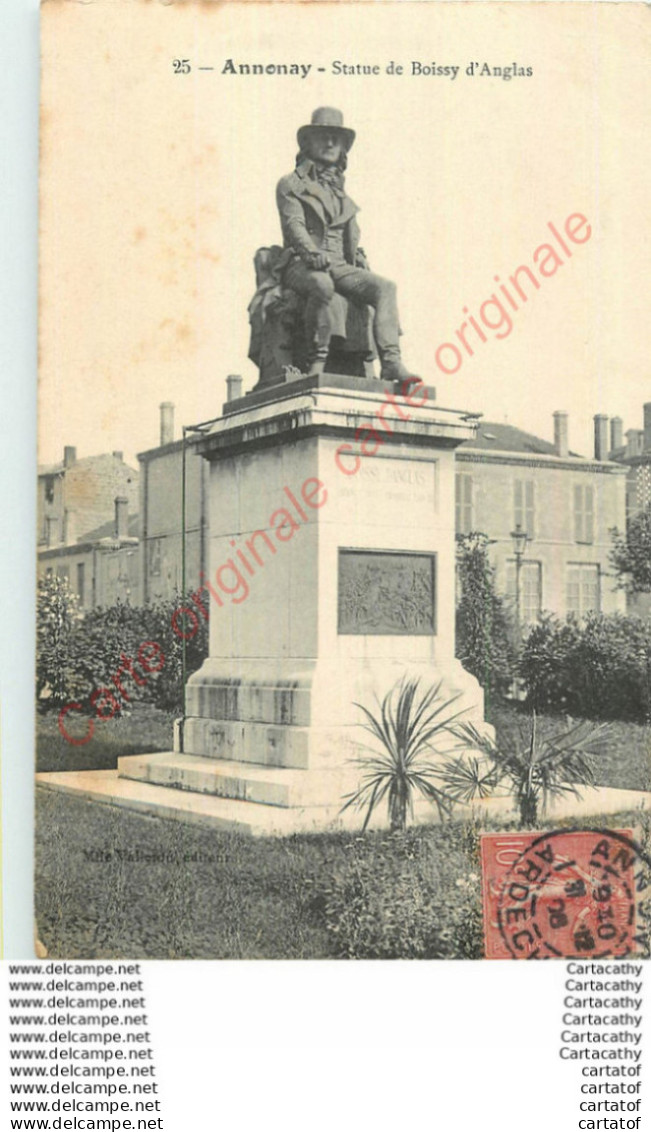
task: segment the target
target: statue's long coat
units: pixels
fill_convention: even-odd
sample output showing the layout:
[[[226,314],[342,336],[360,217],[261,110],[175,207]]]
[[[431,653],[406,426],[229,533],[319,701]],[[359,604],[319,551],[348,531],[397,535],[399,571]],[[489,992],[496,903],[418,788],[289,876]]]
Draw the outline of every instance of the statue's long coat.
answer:
[[[317,252],[323,245],[327,227],[343,227],[344,255],[347,262],[354,265],[359,244],[360,232],[356,219],[358,207],[348,195],[343,196],[341,214],[333,220],[328,207],[328,194],[323,191],[318,181],[310,177],[306,167],[299,166],[296,171],[281,179],[277,187],[277,202],[285,247],[298,252]]]

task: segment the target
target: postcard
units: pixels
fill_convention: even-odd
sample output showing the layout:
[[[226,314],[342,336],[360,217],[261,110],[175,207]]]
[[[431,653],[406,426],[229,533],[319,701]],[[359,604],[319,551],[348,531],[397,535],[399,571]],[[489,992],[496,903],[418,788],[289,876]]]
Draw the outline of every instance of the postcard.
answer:
[[[648,378],[649,213],[644,180],[650,161],[649,11],[639,3],[169,3],[45,0],[42,13],[35,925],[38,955],[52,959],[572,959],[588,963],[648,955],[651,864],[651,391]]]

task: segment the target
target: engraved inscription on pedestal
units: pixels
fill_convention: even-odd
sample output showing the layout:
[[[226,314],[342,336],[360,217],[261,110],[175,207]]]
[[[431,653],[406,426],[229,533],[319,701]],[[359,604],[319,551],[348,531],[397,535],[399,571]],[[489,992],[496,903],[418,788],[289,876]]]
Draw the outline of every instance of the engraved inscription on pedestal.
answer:
[[[435,604],[436,558],[435,554],[341,549],[339,553],[338,582],[338,633],[346,635],[434,635],[436,628]]]
[[[404,458],[386,455],[365,456],[360,448],[351,455],[359,457],[361,462],[354,476],[340,487],[340,496],[345,499],[359,499],[362,494],[366,502],[376,504],[367,508],[366,521],[374,525],[383,525],[386,521],[385,511],[381,503],[404,501],[412,511],[415,506],[427,507],[434,516],[438,513],[438,496],[436,480],[437,462],[410,457]]]

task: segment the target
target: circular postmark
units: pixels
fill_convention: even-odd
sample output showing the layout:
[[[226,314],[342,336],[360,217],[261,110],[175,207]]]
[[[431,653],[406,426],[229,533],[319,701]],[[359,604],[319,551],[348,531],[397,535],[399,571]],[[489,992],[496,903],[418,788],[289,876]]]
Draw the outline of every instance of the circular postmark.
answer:
[[[512,958],[537,959],[558,957],[569,958],[619,958],[629,955],[648,956],[651,921],[651,859],[627,833],[606,829],[563,829],[537,835],[513,863],[502,882],[498,903],[498,925],[504,944]]]

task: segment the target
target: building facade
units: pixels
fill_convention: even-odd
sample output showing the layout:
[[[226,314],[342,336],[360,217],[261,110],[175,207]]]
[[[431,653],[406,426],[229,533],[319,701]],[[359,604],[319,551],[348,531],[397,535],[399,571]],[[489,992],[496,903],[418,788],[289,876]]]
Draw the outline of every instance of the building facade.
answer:
[[[533,623],[544,610],[562,617],[570,613],[581,615],[595,609],[604,613],[625,612],[625,599],[610,569],[611,529],[625,523],[626,470],[608,459],[604,418],[595,418],[595,457],[587,460],[569,451],[567,415],[555,413],[553,443],[506,424],[481,422],[476,438],[457,449],[456,502],[456,533],[482,532],[490,538],[489,554],[496,571],[497,590],[518,606],[522,623]],[[520,529],[528,536],[520,560],[515,552],[513,533]]]
[[[456,451],[456,533],[482,532],[488,536],[498,589],[530,624],[545,610],[561,616],[599,610],[605,613],[626,612],[626,596],[618,588],[609,563],[612,528],[625,528],[626,518],[647,504],[651,494],[651,403],[645,407],[645,430],[631,430],[624,446],[618,418],[610,422],[602,415],[595,416],[595,450],[590,460],[569,451],[567,414],[554,413],[554,438],[551,442],[506,424],[481,421],[476,438]],[[167,402],[160,406],[160,445],[139,454],[140,473],[124,464],[119,453],[76,461],[74,449],[67,449],[63,464],[39,471],[39,577],[47,573],[68,578],[82,609],[124,601],[146,603],[173,598],[183,589],[182,535],[184,477],[185,481],[185,579],[188,593],[200,589],[208,570],[208,463],[196,452],[201,433],[188,431],[185,440],[174,438],[174,407]],[[513,532],[520,530],[528,536],[520,561],[514,550]],[[237,378],[229,380],[229,396],[238,396]],[[94,526],[86,525],[100,513],[104,521]]]
[[[117,600],[129,601],[133,604],[140,602],[140,573],[138,565],[138,471],[125,463],[121,451],[78,459],[75,447],[65,446],[63,462],[39,467],[37,489],[38,556],[37,578],[49,576],[67,579],[82,611],[99,606],[113,605]]]
[[[610,459],[619,462],[627,471],[626,490],[626,522],[628,523],[641,512],[651,510],[651,401],[643,404],[643,429],[631,428],[624,433],[623,422],[619,416],[610,419]],[[651,617],[651,594],[631,594],[626,598],[629,612],[646,617]],[[624,523],[618,529],[624,531]]]
[[[114,503],[115,517],[71,544],[40,548],[38,554],[38,578],[53,577],[67,580],[72,591],[76,595],[80,611],[85,612],[93,608],[111,606],[119,601],[132,604],[140,604],[139,527],[139,515],[129,516],[127,497],[116,497]]]
[[[185,523],[186,589],[195,591],[201,587],[201,576],[207,569],[208,533],[208,465],[196,452],[197,434],[190,434],[185,441],[174,439],[173,405],[164,402],[160,409],[160,446],[137,455],[140,465],[140,591],[143,603],[171,598],[183,590],[182,535],[183,518],[182,511],[183,479],[185,473]]]
[[[38,468],[37,501],[38,549],[72,544],[102,525],[113,521],[116,497],[126,498],[129,514],[136,515],[138,503],[138,472],[124,462],[122,452],[79,458],[74,447],[65,446],[63,462]]]

